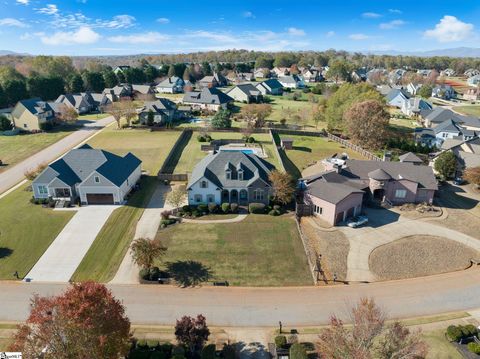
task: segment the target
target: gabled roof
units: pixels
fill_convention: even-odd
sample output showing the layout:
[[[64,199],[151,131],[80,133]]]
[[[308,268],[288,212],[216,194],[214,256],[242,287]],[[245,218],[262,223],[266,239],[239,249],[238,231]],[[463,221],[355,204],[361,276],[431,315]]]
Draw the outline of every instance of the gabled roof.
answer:
[[[139,159],[130,153],[122,157],[106,151],[91,148],[89,145],[84,145],[79,148],[70,151],[60,159],[50,164],[34,181],[34,183],[49,183],[56,178],[71,186],[82,182],[94,172],[97,172],[109,180],[117,186],[121,186],[123,183],[141,163]]]
[[[183,81],[182,79],[176,76],[172,76],[165,79],[158,84],[157,87],[170,88],[171,88],[177,85],[177,81],[178,82],[182,83]]]
[[[195,167],[192,172],[188,187],[192,185],[202,178],[206,178],[220,188],[231,187],[247,187],[252,184],[257,180],[261,179],[268,184],[270,183],[268,177],[270,172],[274,169],[273,165],[253,154],[246,154],[240,151],[219,151],[219,152],[208,155],[199,162]],[[226,179],[226,169],[228,168],[232,170],[237,169],[240,165],[244,172],[243,176],[244,180],[230,179]]]
[[[413,153],[412,152],[408,152],[398,157],[400,162],[419,163],[423,163],[423,161],[417,156]]]
[[[229,96],[216,88],[204,88],[200,91],[194,91],[185,93],[183,98],[183,102],[188,103],[214,104],[219,105],[228,103],[234,100]]]
[[[266,80],[257,84],[257,88],[260,85],[264,86],[269,89],[271,90],[278,89],[282,89],[283,87],[281,83],[276,79],[269,79],[267,80]]]
[[[410,99],[410,94],[406,91],[402,89],[399,89],[395,88],[391,90],[390,90],[386,96],[387,102],[389,102],[396,98],[399,95],[406,99]]]
[[[260,92],[254,85],[250,83],[245,83],[247,84],[240,84],[231,89],[227,94],[234,90],[235,89],[237,89],[244,93],[245,95],[250,96],[256,96],[260,94]]]
[[[39,98],[33,98],[29,99],[21,100],[18,102],[23,105],[28,111],[34,115],[35,115],[46,112],[47,111],[52,111],[52,109],[48,103],[44,101]]]
[[[386,172],[383,169],[379,168],[368,173],[368,177],[375,180],[380,181],[386,181],[392,179],[392,177]]]
[[[144,107],[141,112],[149,112],[150,110],[156,113],[161,113],[165,111],[171,111],[176,109],[176,107],[175,103],[168,99],[164,98],[159,98],[155,101],[145,101],[144,103]]]
[[[461,115],[458,114],[454,112],[449,109],[447,109],[440,107],[435,107],[432,111],[428,112],[424,118],[427,122],[428,121],[432,123],[441,123],[447,120],[451,119],[457,122],[460,120]]]
[[[356,193],[364,193],[364,191],[344,184],[338,183],[331,183],[321,180],[312,182],[307,189],[307,193],[313,196],[321,199],[333,204],[337,204],[343,200],[351,194]]]
[[[138,85],[134,84],[133,86],[132,84],[132,90],[141,94],[148,94],[152,92],[152,87],[149,85]]]
[[[442,132],[452,132],[456,133],[458,132],[462,132],[462,128],[458,125],[456,121],[452,119],[449,119],[437,125],[434,129],[435,134],[438,134]]]

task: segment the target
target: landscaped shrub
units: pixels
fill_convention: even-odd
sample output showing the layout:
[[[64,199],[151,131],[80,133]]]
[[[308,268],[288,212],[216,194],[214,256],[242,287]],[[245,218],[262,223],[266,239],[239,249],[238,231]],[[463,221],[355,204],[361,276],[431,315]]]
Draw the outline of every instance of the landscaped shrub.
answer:
[[[203,214],[202,213],[196,209],[194,209],[191,214],[193,218],[199,217]]]
[[[147,341],[143,339],[137,341],[136,346],[139,349],[146,349],[148,348]]]
[[[281,214],[280,211],[273,209],[267,213],[272,216],[279,216]]]
[[[247,138],[246,141],[248,143],[255,143],[255,138],[251,136]]]
[[[229,213],[230,209],[230,204],[228,203],[222,203],[221,208],[223,213]]]
[[[161,218],[164,220],[168,220],[170,217],[172,213],[173,212],[169,210],[165,210],[161,212]]]
[[[50,122],[45,122],[40,124],[40,129],[43,131],[48,131],[53,129],[53,124]]]
[[[170,343],[161,343],[159,347],[159,351],[165,353],[167,358],[170,358],[172,354],[173,345]]]
[[[287,340],[286,336],[282,335],[277,335],[279,336],[276,336],[274,341],[277,348],[285,348],[287,344]]]
[[[158,267],[153,267],[149,269],[142,268],[139,273],[139,277],[144,280],[151,281],[157,281],[162,273]]]
[[[291,359],[307,359],[307,353],[303,345],[302,345],[298,343],[295,343],[291,345],[289,353],[290,354],[289,357]]]
[[[236,357],[236,350],[234,346],[235,345],[232,345],[224,344],[224,346],[222,349],[221,355],[223,359],[235,359]]]
[[[169,218],[171,219],[162,219],[160,223],[162,227],[163,224],[163,227],[161,228],[164,228],[172,224],[176,223],[176,220],[173,218]]]
[[[206,345],[202,350],[201,355],[201,359],[215,359],[216,348],[214,344],[208,344],[210,345]]]
[[[281,206],[279,205],[273,205],[273,210],[281,211]]]
[[[207,213],[208,211],[208,206],[205,204],[201,204],[197,206],[197,210],[202,213]]]
[[[468,325],[462,327],[462,331],[465,335],[466,336],[474,336],[478,334],[478,329],[473,325],[472,324],[468,324]]]
[[[480,355],[480,344],[477,344],[476,342],[472,342],[467,344],[467,348],[469,351],[478,355]]]
[[[159,345],[159,341],[157,340],[147,340],[147,345],[150,349],[155,350],[157,349]]]
[[[192,211],[192,209],[189,205],[185,205],[182,207],[182,211],[187,213]]]
[[[207,142],[206,138],[204,138],[206,137],[202,135],[198,135],[197,138],[198,142]]]
[[[177,345],[172,348],[172,353],[171,353],[173,357],[179,356],[184,357],[186,352],[184,347],[181,345]]]
[[[217,204],[213,203],[209,203],[208,205],[208,209],[209,213],[210,213],[214,214],[218,212],[218,208]]]
[[[230,211],[233,213],[237,213],[238,211],[238,205],[237,203],[234,203],[230,204]]]
[[[459,342],[461,338],[466,338],[474,336],[478,334],[478,330],[474,325],[468,324],[470,325],[462,326],[458,326],[450,325],[447,329],[447,334],[448,336],[452,341]]]
[[[249,212],[255,214],[261,214],[265,213],[265,204],[261,203],[250,203],[249,206]]]

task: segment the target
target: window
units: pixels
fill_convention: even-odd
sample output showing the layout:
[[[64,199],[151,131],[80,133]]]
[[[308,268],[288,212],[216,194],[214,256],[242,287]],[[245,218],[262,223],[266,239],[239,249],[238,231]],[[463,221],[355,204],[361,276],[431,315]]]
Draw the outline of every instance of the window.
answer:
[[[100,178],[97,176],[94,177],[94,182],[96,183],[100,183]]]
[[[25,122],[23,125],[24,128],[27,128],[27,124]]]
[[[38,186],[38,190],[39,194],[48,194],[48,190],[46,186]]]
[[[200,186],[202,188],[208,188],[208,182],[206,181],[201,181]]]
[[[227,171],[226,174],[226,179],[229,179],[230,181],[231,177],[231,171]]]
[[[65,198],[70,197],[70,189],[68,188],[56,188],[55,191],[55,196],[59,198]]]
[[[314,205],[314,213],[316,213],[322,215],[323,211],[323,208],[318,206]]]
[[[241,171],[238,171],[238,180],[243,180],[243,170],[239,170]]]
[[[403,189],[397,189],[395,192],[395,197],[398,198],[405,198],[407,193],[407,191]]]
[[[194,198],[195,202],[197,203],[201,203],[202,201],[202,195],[200,194],[196,194]]]
[[[248,198],[248,193],[245,189],[241,189],[243,190],[240,190],[240,195],[239,195],[241,200],[247,200]]]
[[[253,193],[254,200],[263,200],[264,198],[264,194],[263,190],[256,189]]]
[[[212,203],[215,202],[215,198],[214,195],[210,194],[208,195],[207,196],[207,201],[208,203]]]

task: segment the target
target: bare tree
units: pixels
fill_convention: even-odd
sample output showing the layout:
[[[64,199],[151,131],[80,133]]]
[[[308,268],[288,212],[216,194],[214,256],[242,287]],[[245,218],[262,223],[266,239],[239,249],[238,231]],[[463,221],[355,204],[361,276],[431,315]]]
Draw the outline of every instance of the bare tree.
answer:
[[[175,188],[167,195],[167,200],[165,201],[175,209],[179,208],[185,201],[186,197],[186,186],[182,185]]]
[[[68,106],[64,104],[59,105],[59,112],[58,119],[63,122],[67,124],[75,124],[78,119],[79,114],[78,113],[73,107]]]

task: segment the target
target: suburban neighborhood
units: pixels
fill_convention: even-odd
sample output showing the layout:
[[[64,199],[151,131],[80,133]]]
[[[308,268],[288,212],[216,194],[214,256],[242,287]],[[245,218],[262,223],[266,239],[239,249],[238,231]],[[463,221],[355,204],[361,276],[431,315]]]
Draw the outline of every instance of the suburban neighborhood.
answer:
[[[0,70],[0,358],[91,358],[236,359],[379,358],[472,359],[480,356],[480,51],[475,44],[477,20],[468,15],[480,9],[477,5],[463,0],[458,4],[382,4],[372,1],[341,8],[340,4],[305,4],[309,12],[331,11],[333,15],[320,24],[304,15],[303,24],[286,13],[283,4],[206,4],[195,14],[181,15],[184,4],[149,4],[145,10],[128,3],[107,9],[94,0],[53,4],[30,0],[6,0],[0,20]],[[341,13],[351,20],[332,19]],[[411,14],[414,6],[425,15]],[[225,16],[235,8],[235,18]]]

